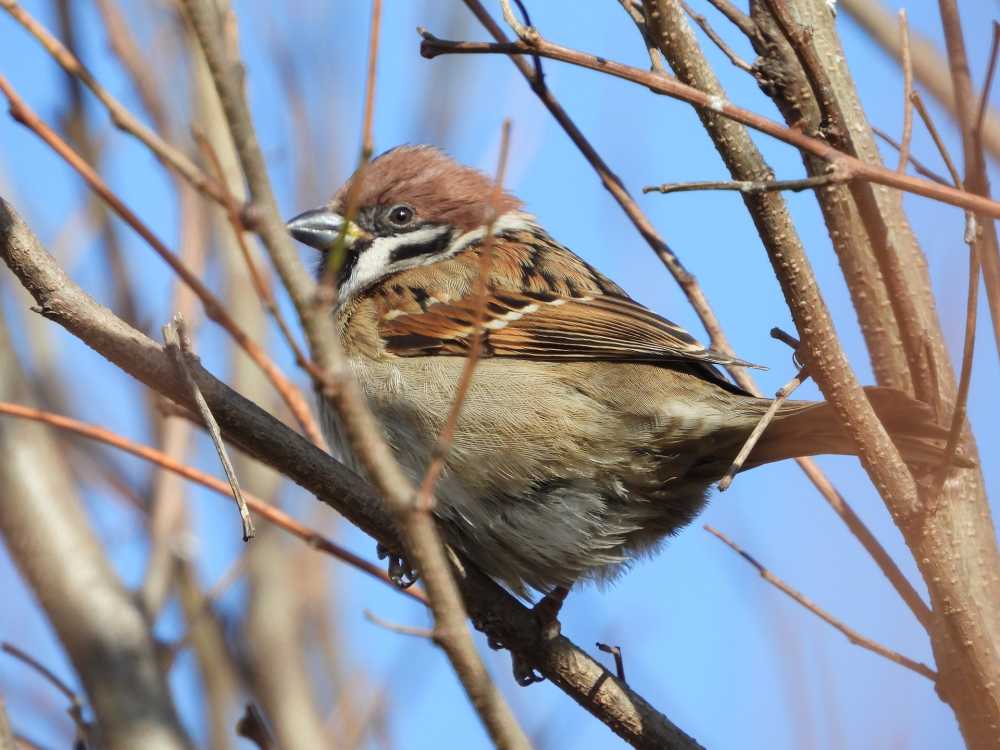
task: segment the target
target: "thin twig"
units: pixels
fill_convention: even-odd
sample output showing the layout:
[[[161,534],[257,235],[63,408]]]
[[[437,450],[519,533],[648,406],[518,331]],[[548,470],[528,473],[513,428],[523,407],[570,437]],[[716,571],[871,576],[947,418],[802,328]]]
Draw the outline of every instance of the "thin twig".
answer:
[[[523,24],[517,19],[512,10],[510,4],[510,0],[500,0],[503,18],[508,25],[518,38],[530,44],[534,42],[537,38],[537,33],[532,26]],[[524,7],[519,0],[515,0],[523,13]]]
[[[616,645],[610,645],[600,642],[596,642],[596,647],[603,652],[612,654],[614,658],[616,670],[616,675],[621,682],[626,682],[622,652],[620,647]]]
[[[950,184],[946,179],[939,174],[928,168],[921,162],[914,157],[911,153],[908,157],[908,161],[916,170],[920,174],[932,180],[941,184]],[[875,126],[872,126],[873,133],[898,152],[901,150],[901,144],[883,130]]]
[[[416,637],[431,640],[435,639],[434,631],[430,629],[403,625],[389,621],[375,614],[370,610],[366,609],[362,611],[365,619],[375,625],[394,633]]]
[[[194,402],[210,436],[226,475],[241,518],[243,541],[246,542],[255,536],[255,530],[233,466],[226,450],[219,427],[200,389],[192,377],[186,361],[188,357],[195,357],[183,317],[178,312],[169,324],[163,326],[163,336],[167,349],[173,357],[177,367],[190,388]]]
[[[620,5],[629,16],[642,36],[651,64],[651,69],[661,74],[667,74],[662,60],[656,45],[651,36],[647,17],[638,0],[619,0]]]
[[[369,50],[365,94],[364,113],[362,131],[362,159],[366,162],[370,159],[374,152],[373,133],[373,121],[375,90],[376,85],[381,19],[382,0],[373,0],[370,27]]]
[[[212,180],[180,150],[167,143],[154,132],[144,125],[123,105],[98,83],[96,79],[80,61],[14,0],[0,0],[0,5],[31,34],[35,37],[67,73],[83,82],[106,108],[115,126],[137,138],[168,168],[176,172],[200,192],[217,201],[221,201],[221,192],[216,183]]]
[[[993,20],[993,34],[986,78],[981,93],[975,121],[975,127],[976,137],[981,141],[983,137],[983,131],[985,119],[988,109],[989,96],[991,91],[997,65],[998,57],[1000,50],[1000,22]]]
[[[924,123],[948,170],[954,185],[962,185],[962,180],[960,174],[944,142],[927,109],[919,92],[913,90],[911,97],[913,104]]]
[[[979,124],[977,103],[988,95],[986,87],[978,100],[974,91],[966,45],[957,0],[938,0],[939,12],[946,45],[957,122],[962,136],[964,175],[960,185],[969,192],[988,198],[992,195],[984,150],[985,134]],[[980,215],[975,218],[979,225],[976,240],[992,323],[996,353],[1000,356],[1000,239],[995,222],[986,220],[986,216]],[[977,695],[969,695],[970,705],[977,704],[974,714],[991,716],[991,739],[1000,738],[1000,702]],[[970,654],[974,652],[991,664],[994,684],[1000,673],[996,661],[990,659],[989,650],[993,646],[984,639],[978,639],[974,648],[965,652]],[[1000,43],[994,26],[994,39],[988,67],[995,68],[995,59]],[[976,672],[985,667],[978,665],[971,669]],[[1000,617],[1000,610],[994,610],[994,617]]]
[[[163,660],[168,665],[173,663],[179,653],[186,649],[191,642],[196,628],[211,610],[213,605],[225,591],[244,575],[246,571],[246,556],[242,555],[236,557],[232,564],[204,595],[193,612],[186,615],[186,629],[182,635],[163,647],[164,655]]]
[[[711,26],[705,16],[694,11],[687,2],[681,1],[681,5],[685,12],[702,30],[713,43],[730,61],[734,66],[749,73],[753,73],[753,67],[733,51],[722,38]]]
[[[459,417],[470,387],[474,373],[482,351],[483,328],[488,300],[488,281],[492,266],[495,239],[493,230],[497,216],[497,207],[502,197],[509,147],[511,124],[510,119],[505,119],[502,128],[497,170],[489,205],[490,211],[485,227],[486,231],[480,252],[480,263],[474,292],[477,300],[473,318],[473,332],[468,351],[447,418],[440,431],[432,453],[432,459],[419,486],[416,503],[422,510],[432,510],[434,503],[434,489],[448,455],[455,433]]]
[[[256,293],[261,303],[273,318],[292,352],[297,365],[308,372],[314,373],[316,366],[307,356],[298,342],[275,299],[272,289],[252,256],[245,234],[246,229],[243,223],[241,206],[226,183],[224,171],[220,158],[209,139],[199,129],[192,129],[193,136],[207,159],[223,192],[225,211]],[[316,443],[326,450],[326,443],[320,432],[317,436],[322,442]]]
[[[841,184],[849,180],[849,177],[832,170],[827,173],[798,179],[758,181],[700,181],[680,183],[667,183],[642,187],[643,194],[655,192],[662,194],[712,190],[741,192],[750,194],[783,191],[799,192],[804,190],[821,188],[834,184]]]
[[[540,38],[531,45],[520,42],[491,43],[459,42],[440,39],[425,31],[420,53],[429,59],[442,54],[503,54],[508,55],[533,54],[601,72],[636,83],[701,109],[707,109],[759,131],[831,163],[835,162],[851,177],[891,187],[1000,219],[1000,202],[978,195],[907,175],[901,175],[880,165],[868,163],[834,148],[826,142],[686,85],[673,79],[559,45]]]
[[[913,73],[909,37],[908,22],[906,8],[899,9],[899,29],[902,54],[901,58],[904,77],[904,118],[897,173],[904,174],[908,162],[912,133],[912,109]]]
[[[719,491],[724,491],[728,489],[734,478],[741,468],[767,427],[775,417],[782,404],[808,377],[808,367],[802,367],[796,375],[776,392],[774,398],[751,432],[727,471],[718,484]]]
[[[721,13],[743,33],[746,37],[752,40],[759,36],[759,31],[755,23],[752,18],[741,11],[728,0],[709,0],[710,4],[714,7]]]
[[[959,383],[947,440],[938,477],[939,484],[944,481],[952,466],[958,447],[966,420],[968,400],[975,347],[981,262],[980,255],[981,230],[978,226],[975,215],[969,212],[966,216],[965,240],[969,247],[969,272],[965,330],[963,340],[963,351]]]
[[[718,538],[753,566],[763,578],[811,612],[841,632],[851,643],[871,651],[887,659],[903,666],[929,679],[933,682],[937,680],[937,673],[925,665],[885,647],[861,635],[856,631],[817,606],[806,597],[791,587],[772,573],[748,553],[743,550],[724,534],[706,524],[705,530]]]
[[[914,77],[947,112],[957,119],[960,107],[956,106],[953,84],[948,71],[948,61],[941,52],[939,44],[927,37],[910,31]],[[885,2],[878,0],[838,0],[839,6],[853,17],[877,44],[898,61],[901,54],[897,20]],[[988,109],[984,130],[984,138],[993,158],[1000,158],[1000,118],[996,109]],[[923,9],[931,5],[910,3],[911,7]],[[985,7],[987,3],[977,0],[971,6]]]
[[[85,738],[89,736],[91,728],[84,716],[84,705],[78,694],[53,672],[32,656],[18,647],[8,642],[0,642],[0,650],[27,665],[45,679],[67,698],[70,704],[67,710],[81,736]]]
[[[161,89],[152,68],[149,64],[152,58],[144,54],[130,30],[128,21],[115,0],[97,0],[97,4],[111,49],[117,56],[130,77],[133,84],[146,111],[157,128],[162,132],[167,132],[169,124],[167,116],[167,108],[161,96]]]
[[[184,262],[165,245],[117,195],[97,173],[61,138],[29,108],[4,77],[0,75],[0,89],[8,99],[11,116],[36,134],[75,170],[85,181],[170,267],[201,300],[207,316],[226,330],[266,376],[296,418],[303,430],[315,443],[317,438],[322,442],[321,434],[313,418],[307,401],[299,390],[280,370],[259,344],[248,335],[229,314],[222,303]]]
[[[41,422],[117,448],[210,489],[219,494],[231,498],[231,490],[225,482],[175,460],[165,453],[129,440],[111,431],[64,416],[25,406],[0,401],[0,413]],[[244,493],[247,504],[258,516],[299,538],[314,548],[352,566],[396,590],[399,590],[382,568],[356,555],[318,532],[303,525],[276,507],[249,493]],[[412,587],[403,591],[404,594],[426,605],[426,597],[419,589]]]

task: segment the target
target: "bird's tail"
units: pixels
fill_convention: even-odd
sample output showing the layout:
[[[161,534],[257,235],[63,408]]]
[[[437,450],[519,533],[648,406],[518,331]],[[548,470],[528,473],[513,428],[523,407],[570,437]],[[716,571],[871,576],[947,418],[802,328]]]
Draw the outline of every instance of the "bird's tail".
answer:
[[[748,468],[788,458],[826,454],[853,454],[857,453],[854,441],[843,429],[832,407],[825,402],[790,401],[783,405],[750,454],[744,466]],[[899,450],[904,460],[911,468],[924,471],[939,468],[944,460],[944,451],[949,431],[937,423],[931,407],[896,389],[870,386],[865,392],[872,406]],[[968,457],[958,453],[952,460],[953,465],[967,467],[975,465]]]

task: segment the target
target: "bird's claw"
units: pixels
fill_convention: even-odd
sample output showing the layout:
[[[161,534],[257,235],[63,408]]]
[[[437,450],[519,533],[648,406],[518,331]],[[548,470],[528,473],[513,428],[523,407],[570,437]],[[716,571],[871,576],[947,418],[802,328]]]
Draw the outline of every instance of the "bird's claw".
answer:
[[[513,677],[519,686],[526,687],[532,684],[544,681],[545,677],[540,673],[523,657],[514,652],[511,653]]]
[[[389,577],[398,588],[406,589],[413,585],[419,578],[417,571],[410,565],[408,560],[403,556],[391,552],[379,542],[376,549],[379,559],[388,559],[387,572]]]

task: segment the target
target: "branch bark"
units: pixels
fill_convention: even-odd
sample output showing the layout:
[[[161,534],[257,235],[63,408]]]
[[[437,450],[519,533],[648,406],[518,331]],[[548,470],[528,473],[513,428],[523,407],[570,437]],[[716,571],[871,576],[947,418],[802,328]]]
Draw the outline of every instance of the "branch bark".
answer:
[[[7,549],[43,607],[84,686],[95,717],[102,747],[123,750],[141,747],[159,750],[183,750],[192,748],[178,718],[161,666],[157,660],[152,635],[142,612],[121,583],[95,537],[65,466],[60,461],[61,451],[49,433],[41,425],[7,420],[0,422],[0,496],[0,529]],[[18,371],[15,355],[0,320],[0,399],[29,400],[29,392]]]

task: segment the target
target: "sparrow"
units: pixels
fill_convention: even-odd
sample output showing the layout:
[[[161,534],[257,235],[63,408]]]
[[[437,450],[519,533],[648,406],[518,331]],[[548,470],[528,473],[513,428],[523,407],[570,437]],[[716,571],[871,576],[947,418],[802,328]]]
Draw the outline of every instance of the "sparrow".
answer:
[[[749,366],[746,362],[702,345],[685,330],[636,302],[620,287],[551,236],[515,197],[505,192],[493,200],[494,181],[430,146],[402,146],[384,153],[351,178],[325,206],[298,215],[286,224],[293,237],[321,252],[318,274],[334,273],[337,295],[334,316],[342,347],[395,455],[415,484],[424,476],[456,394],[456,385],[478,326],[481,352],[436,489],[434,515],[447,542],[476,566],[523,597],[566,591],[578,581],[614,579],[636,559],[650,554],[700,513],[712,484],[721,478],[771,402],[751,395],[725,378],[718,366]],[[828,403],[790,400],[782,405],[743,465],[743,470],[794,457],[857,452]],[[948,432],[935,423],[931,409],[896,390],[869,387],[867,396],[910,466],[939,466]],[[342,459],[359,471],[334,409],[321,404],[324,430]],[[480,317],[479,277],[485,268],[485,315]],[[353,220],[345,219],[349,194],[357,207]]]

